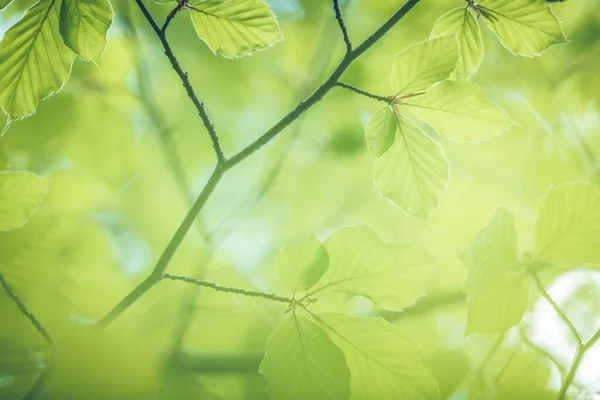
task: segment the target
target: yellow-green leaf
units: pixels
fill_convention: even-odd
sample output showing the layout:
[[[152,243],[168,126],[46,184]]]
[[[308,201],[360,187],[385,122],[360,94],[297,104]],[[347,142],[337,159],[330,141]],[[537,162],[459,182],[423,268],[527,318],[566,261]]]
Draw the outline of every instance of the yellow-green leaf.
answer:
[[[269,339],[266,348],[264,358],[260,366],[260,373],[265,377],[268,393],[271,399],[284,400],[304,400],[308,399],[331,400],[344,400],[350,398],[350,373],[341,350],[337,347],[322,329],[309,320],[294,313],[284,320],[275,330]]]
[[[428,367],[424,355],[416,344],[404,337],[396,326],[380,318],[353,317],[345,315],[326,314],[316,316],[331,338],[343,351],[351,376],[350,382],[353,400],[371,400],[394,399],[427,400],[439,399],[438,384]]]
[[[28,172],[0,172],[0,231],[5,231],[15,229],[23,226],[38,207],[47,192],[48,186],[48,180]]]
[[[477,333],[491,333],[502,332],[519,323],[527,309],[529,288],[526,273],[518,264],[516,244],[516,235],[513,215],[505,209],[501,208],[496,213],[492,221],[473,238],[468,247],[458,255],[470,273],[463,288],[468,300],[468,312],[466,334]]]
[[[426,220],[435,211],[446,188],[449,177],[449,170],[448,163],[441,146],[415,125],[389,108],[385,108],[373,115],[366,128],[366,137],[369,144],[374,161],[374,182],[384,196],[403,208],[407,213]],[[387,146],[386,152],[378,154]]]
[[[446,13],[437,20],[430,35],[431,38],[442,36],[456,35],[459,45],[459,55],[455,70],[452,75],[453,78],[460,79],[467,79],[478,70],[484,55],[484,48],[480,28],[476,19],[465,7],[460,7]]]
[[[60,32],[66,45],[83,59],[98,63],[101,56],[106,46],[106,34],[112,22],[113,16],[113,10],[108,0],[62,0],[60,12]]]
[[[0,104],[11,120],[28,116],[35,112],[37,104],[43,99],[60,90],[68,78],[70,73],[74,53],[64,44],[59,32],[59,1],[53,0],[41,0],[25,12],[24,17],[6,32],[0,43]]]
[[[412,112],[419,118],[430,125],[441,135],[459,142],[477,142],[489,140],[501,134],[513,124],[507,113],[488,99],[477,85],[466,81],[445,81],[439,83],[423,95],[407,99],[405,104],[409,106]]]
[[[261,0],[204,0],[191,6],[190,10],[192,22],[198,35],[209,47],[213,52],[228,57],[235,57],[247,55],[254,51],[266,48],[282,40],[282,35],[275,17],[267,4]]]
[[[282,281],[290,291],[294,293],[307,290],[314,286],[328,268],[329,264],[329,257],[327,251],[318,238],[312,235],[310,239],[306,242],[289,246],[282,248],[278,254],[276,262],[276,269],[279,276]]]
[[[428,40],[424,42],[413,44],[395,56],[391,74],[391,80],[393,89],[395,93],[406,93],[422,91],[430,87],[437,82],[447,79],[455,68],[458,58],[458,44],[455,35],[440,37]]]
[[[435,267],[435,260],[427,251],[417,244],[392,244],[382,242],[373,230],[364,226],[337,230],[325,243],[329,256],[329,268],[309,295],[326,295],[330,293],[340,293],[369,298],[377,305],[383,308],[397,310],[413,304],[417,298],[424,293],[427,283]]]
[[[538,216],[535,228],[535,247],[536,257],[546,261],[578,267],[588,264],[600,264],[600,186],[583,183],[569,183],[552,189],[542,199],[538,208]]]
[[[548,4],[541,0],[480,0],[477,5],[484,10],[483,16],[487,24],[506,48],[517,55],[530,57],[539,55],[551,45],[566,42],[567,40],[563,32],[561,23],[551,10]]]

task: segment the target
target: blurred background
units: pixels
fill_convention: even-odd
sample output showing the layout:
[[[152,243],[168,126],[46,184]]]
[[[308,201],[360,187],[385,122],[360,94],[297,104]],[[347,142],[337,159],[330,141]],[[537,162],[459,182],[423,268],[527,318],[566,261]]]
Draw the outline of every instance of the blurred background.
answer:
[[[0,267],[10,284],[51,333],[56,343],[53,352],[4,293],[0,292],[0,399],[21,399],[47,364],[53,364],[53,376],[41,399],[265,399],[264,380],[257,370],[267,338],[283,315],[281,307],[258,299],[247,299],[165,281],[153,289],[104,332],[92,325],[147,275],[216,163],[208,135],[153,33],[133,1],[113,0],[116,17],[99,67],[76,60],[71,78],[60,93],[41,103],[34,117],[14,123],[0,140],[0,169],[28,170],[50,178],[53,185],[42,206],[23,229],[0,233]],[[464,335],[465,303],[460,290],[467,273],[456,254],[502,205],[516,215],[520,250],[529,251],[538,200],[551,185],[571,181],[600,182],[600,1],[570,0],[552,5],[571,43],[552,47],[536,59],[516,57],[504,49],[489,30],[483,29],[486,57],[474,81],[519,124],[497,139],[483,144],[458,144],[433,135],[443,146],[451,163],[451,182],[439,208],[427,224],[409,216],[379,194],[372,181],[372,165],[363,137],[366,122],[381,104],[337,88],[265,148],[232,170],[222,181],[169,266],[168,272],[185,274],[225,285],[286,293],[274,270],[274,255],[282,245],[298,242],[314,231],[322,240],[338,227],[367,224],[387,242],[419,242],[440,259],[426,295],[405,312],[383,314],[422,347],[440,384],[441,395],[449,399],[554,399],[562,371],[546,356],[548,352],[563,369],[568,367],[576,346],[548,304],[532,289],[531,307],[522,324],[503,335]],[[339,62],[344,49],[329,0],[267,0],[277,15],[286,41],[246,58],[230,60],[215,56],[197,37],[185,12],[179,13],[169,29],[169,41],[219,130],[226,154],[232,155],[259,136],[319,84]],[[390,95],[389,74],[393,57],[407,45],[427,38],[436,18],[465,2],[461,0],[425,0],[347,71],[342,80],[381,95]],[[559,275],[553,271],[542,276],[549,292],[587,339],[600,325],[600,276],[588,270]],[[349,0],[342,5],[352,41],[361,42],[399,8],[403,1]],[[587,356],[573,385],[573,398],[594,399],[600,388],[600,347]],[[17,0],[0,14],[0,33],[16,22],[33,1]],[[378,314],[367,301],[353,300],[343,310],[363,314]],[[155,18],[162,22],[173,6],[147,3]]]

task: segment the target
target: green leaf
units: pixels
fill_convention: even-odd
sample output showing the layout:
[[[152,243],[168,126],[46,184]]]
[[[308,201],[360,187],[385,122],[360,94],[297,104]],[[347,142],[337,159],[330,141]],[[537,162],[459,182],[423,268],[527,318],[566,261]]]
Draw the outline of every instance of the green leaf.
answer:
[[[330,314],[316,316],[334,341],[344,353],[351,376],[350,382],[352,394],[352,399],[361,400],[401,399],[420,400],[439,399],[438,384],[428,367],[424,356],[418,346],[403,336],[397,327],[381,318],[369,318]]]
[[[106,46],[106,36],[113,19],[113,10],[108,0],[62,0],[60,12],[60,33],[66,45],[83,59],[95,62],[97,64]]]
[[[366,127],[366,138],[374,160],[374,180],[382,195],[391,200],[410,214],[426,220],[436,209],[442,196],[446,189],[449,176],[449,169],[447,160],[441,146],[415,125],[387,107],[373,115]]]
[[[191,6],[190,12],[194,27],[198,35],[209,47],[213,52],[228,57],[235,57],[247,55],[254,51],[266,48],[282,40],[283,38],[274,15],[266,3],[261,0],[205,0]]]
[[[583,183],[570,183],[551,189],[542,199],[538,208],[538,216],[535,228],[535,248],[536,258],[560,264],[565,264],[580,267],[586,264],[600,264],[600,186]]]
[[[37,104],[43,99],[60,90],[62,86],[69,77],[74,54],[65,46],[58,32],[59,27],[58,8],[59,3],[54,0],[40,0],[26,12],[22,19],[9,29],[4,35],[0,44],[0,105],[12,120],[28,116],[35,112]]]
[[[28,172],[0,172],[0,231],[12,230],[23,226],[38,207],[47,192],[48,186],[48,180]]]
[[[391,76],[392,86],[395,93],[406,93],[420,91],[427,89],[437,82],[447,79],[455,68],[458,58],[458,45],[455,35],[431,39],[424,42],[413,44],[395,56],[393,64]]]
[[[471,75],[477,71],[483,59],[484,53],[484,48],[480,28],[474,16],[464,7],[460,7],[446,13],[437,20],[430,35],[431,38],[456,34],[459,46],[459,55],[454,73],[453,72],[452,77],[458,79],[469,79]]]
[[[439,83],[423,95],[407,99],[406,104],[416,116],[431,126],[441,135],[459,142],[477,142],[489,140],[501,134],[513,124],[507,113],[488,99],[477,85],[464,81],[445,81]]]
[[[326,249],[316,236],[313,235],[307,242],[289,246],[283,248],[278,254],[276,262],[276,269],[279,276],[282,281],[289,290],[294,293],[307,290],[314,286],[328,268],[329,264],[329,256]]]
[[[349,399],[350,395],[350,373],[345,361],[344,355],[323,330],[312,322],[294,313],[286,318],[273,332],[267,343],[264,358],[260,366],[260,373],[265,377],[270,398],[278,400],[299,400],[312,399],[335,400]]]
[[[0,10],[1,10],[7,7],[12,1],[13,0],[0,0]]]
[[[504,208],[499,208],[492,221],[472,239],[467,249],[463,250],[459,255],[469,272],[468,277],[463,288],[468,300],[468,313],[466,334],[477,333],[491,333],[502,332],[519,323],[527,309],[529,288],[526,274],[523,268],[518,265],[514,219],[513,215]]]
[[[329,255],[329,268],[312,291],[307,295],[339,293],[368,297],[377,305],[387,309],[400,309],[414,303],[417,298],[422,295],[435,266],[435,261],[431,255],[419,245],[413,244],[395,244],[383,243],[372,229],[365,226],[339,229],[324,243]]]
[[[562,25],[558,19],[552,12],[548,4],[541,0],[480,0],[477,5],[485,11],[482,15],[488,26],[507,49],[517,55],[530,57],[539,55],[551,45],[568,42],[562,30]]]

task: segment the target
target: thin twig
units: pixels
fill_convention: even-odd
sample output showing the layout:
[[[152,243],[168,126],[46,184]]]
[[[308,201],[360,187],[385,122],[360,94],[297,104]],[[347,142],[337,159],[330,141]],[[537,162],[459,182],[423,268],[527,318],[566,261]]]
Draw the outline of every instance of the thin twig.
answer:
[[[25,305],[14,292],[2,274],[0,272],[0,285],[9,297],[15,304],[18,308],[21,313],[26,317],[49,344],[52,344],[52,340],[51,337],[47,331],[42,325],[40,321],[29,311]]]
[[[342,82],[338,82],[337,81],[336,86],[352,91],[366,97],[383,102],[387,104],[392,104],[393,100],[391,98],[374,94],[361,89],[351,85]]]
[[[347,54],[352,51],[353,47],[350,40],[346,26],[343,19],[338,0],[333,0],[333,5],[335,13],[336,19],[341,30],[346,47]]]
[[[600,329],[587,342],[579,347],[578,348],[576,353],[572,364],[567,375],[563,381],[561,387],[559,391],[558,400],[562,400],[566,399],[566,394],[570,386],[573,382],[579,367],[587,351],[593,347],[600,339]]]
[[[291,304],[295,302],[295,300],[291,298],[279,296],[267,293],[255,291],[251,291],[243,289],[230,287],[221,286],[215,283],[196,279],[191,277],[165,273],[162,278],[175,281],[181,281],[204,287],[207,287],[217,291],[242,295],[247,297],[262,298],[273,301],[282,303]]]

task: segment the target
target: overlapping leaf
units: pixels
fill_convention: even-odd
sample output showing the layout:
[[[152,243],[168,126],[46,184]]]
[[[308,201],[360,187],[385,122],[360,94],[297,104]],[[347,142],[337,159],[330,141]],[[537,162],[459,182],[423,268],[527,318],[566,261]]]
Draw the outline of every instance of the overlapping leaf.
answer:
[[[312,322],[294,313],[286,318],[273,332],[267,344],[264,358],[260,366],[260,371],[265,377],[270,398],[280,400],[302,400],[309,399],[342,400],[350,398],[350,372],[346,364],[344,355],[323,330]]]
[[[387,107],[373,115],[366,128],[366,140],[374,160],[374,178],[375,184],[384,195],[412,215],[426,219],[434,212],[446,187],[449,176],[448,162],[440,145],[429,137],[414,124],[397,114],[391,108]]]
[[[365,318],[331,314],[317,316],[334,342],[340,347],[344,354],[351,374],[350,384],[352,393],[352,399],[359,400],[401,399],[422,400],[428,400],[439,399],[438,385],[433,375],[427,366],[425,358],[418,346],[410,341],[401,334],[397,327],[380,318]]]
[[[552,12],[546,2],[539,0],[479,0],[478,5],[485,12],[481,13],[487,24],[506,48],[518,55],[531,57],[540,54],[551,45],[566,42],[560,21]]]
[[[190,9],[191,17],[194,27],[198,35],[210,48],[214,52],[227,57],[235,57],[249,54],[254,51],[268,47],[283,39],[278,24],[268,5],[263,0],[204,0],[192,5]]]
[[[0,175],[0,231],[5,231],[15,229],[23,226],[32,214],[35,211],[45,195],[48,188],[48,181],[44,178],[28,172],[2,172]]]
[[[463,288],[468,300],[468,316],[466,334],[475,333],[492,333],[504,331],[520,322],[528,306],[528,296],[529,290],[527,277],[524,270],[518,265],[516,243],[516,236],[513,215],[501,207],[496,213],[492,221],[472,239],[467,249],[461,252],[459,256],[469,271],[469,275]]]
[[[511,126],[512,122],[506,112],[497,106],[487,98],[478,86],[466,81],[445,81],[438,84],[429,90],[423,95],[407,99],[406,103],[414,114],[434,128],[439,134],[453,140],[461,142],[476,142],[489,140],[499,135]]]
[[[112,8],[108,0],[62,0],[62,4],[60,10],[60,32],[66,45],[83,59],[98,63],[101,56],[106,46],[106,34],[112,22],[113,16]]]
[[[43,99],[59,90],[69,77],[73,56],[72,51],[66,46],[58,33],[59,25],[59,9],[60,1],[54,0],[40,0],[26,12],[22,19],[8,30],[0,43],[0,105],[11,119],[15,119],[25,117],[35,112],[37,104]]]
[[[541,200],[538,210],[538,217],[535,228],[535,246],[536,258],[551,262],[579,267],[585,264],[600,264],[600,186],[583,183],[571,183],[554,188]]]
[[[458,79],[468,79],[471,75],[477,71],[483,59],[484,53],[484,48],[482,40],[481,31],[476,19],[465,7],[459,7],[441,16],[436,22],[430,35],[431,38],[442,36],[447,36],[456,35],[459,46],[459,55],[454,73],[451,76]]]
[[[314,286],[325,272],[329,266],[329,256],[323,244],[314,235],[306,242],[285,247],[278,253],[276,264],[276,269],[279,276],[282,281],[290,291],[294,293],[307,290]]]

